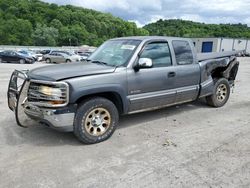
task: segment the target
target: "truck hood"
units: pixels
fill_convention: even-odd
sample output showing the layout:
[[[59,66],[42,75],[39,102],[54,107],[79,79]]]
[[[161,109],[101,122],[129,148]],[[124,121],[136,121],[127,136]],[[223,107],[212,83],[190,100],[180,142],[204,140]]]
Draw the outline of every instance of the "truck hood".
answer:
[[[76,77],[93,75],[100,74],[111,73],[115,71],[115,67],[114,67],[103,65],[96,64],[88,62],[83,62],[85,63],[73,63],[54,65],[50,65],[33,69],[29,71],[28,75],[30,79],[40,80],[49,81],[58,81],[62,80]]]

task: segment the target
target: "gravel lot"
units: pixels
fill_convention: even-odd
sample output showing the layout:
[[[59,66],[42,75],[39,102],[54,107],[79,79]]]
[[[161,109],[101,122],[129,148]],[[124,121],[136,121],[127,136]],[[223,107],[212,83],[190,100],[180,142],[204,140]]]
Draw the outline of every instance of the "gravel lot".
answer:
[[[0,64],[0,183],[0,187],[22,187],[26,188],[43,187],[153,187],[250,187],[250,83],[250,58],[239,58],[241,64],[234,92],[226,106],[218,109],[208,107],[201,101],[168,108],[156,111],[143,113],[122,117],[120,125],[114,134],[108,141],[94,145],[83,145],[76,140],[72,133],[65,133],[57,132],[46,127],[36,125],[26,129],[16,126],[14,115],[7,107],[6,95],[9,76],[14,69],[22,69],[43,66],[43,64],[26,65]]]

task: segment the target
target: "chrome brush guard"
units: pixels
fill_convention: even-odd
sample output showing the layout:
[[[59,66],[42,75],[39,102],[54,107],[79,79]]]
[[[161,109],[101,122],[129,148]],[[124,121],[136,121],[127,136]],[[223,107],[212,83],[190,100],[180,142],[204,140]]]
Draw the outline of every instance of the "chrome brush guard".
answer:
[[[31,120],[31,119],[27,117],[28,116],[24,113],[24,109],[25,103],[27,99],[27,93],[30,81],[29,83],[29,80],[27,74],[28,70],[18,71],[20,70],[15,70],[12,74],[9,82],[8,93],[7,91],[8,105],[9,107],[15,114],[16,121],[19,126],[23,127],[27,127],[28,123],[26,122]]]

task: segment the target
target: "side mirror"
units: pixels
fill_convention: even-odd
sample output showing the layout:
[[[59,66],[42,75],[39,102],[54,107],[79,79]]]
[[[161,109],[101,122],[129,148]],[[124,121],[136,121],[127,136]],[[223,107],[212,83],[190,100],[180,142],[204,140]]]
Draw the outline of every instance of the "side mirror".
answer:
[[[136,66],[135,67],[137,70],[147,68],[151,68],[153,65],[152,59],[148,58],[140,58]]]

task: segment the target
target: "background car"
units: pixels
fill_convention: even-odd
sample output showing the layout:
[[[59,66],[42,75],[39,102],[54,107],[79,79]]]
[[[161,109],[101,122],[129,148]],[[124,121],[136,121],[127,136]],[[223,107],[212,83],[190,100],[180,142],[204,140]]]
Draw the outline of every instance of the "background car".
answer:
[[[65,54],[69,56],[72,56],[72,58],[77,60],[78,61],[82,60],[82,57],[73,51],[69,51],[57,50],[53,50],[52,52],[51,50],[51,54],[53,52],[61,53]]]
[[[31,56],[19,53],[15,51],[8,50],[6,51],[0,52],[0,63],[6,62],[11,63],[18,63],[23,64],[28,63],[30,64],[35,62],[34,58]]]
[[[81,56],[81,60],[84,60],[88,58],[91,54],[91,52],[80,52],[80,51],[76,53],[80,56]]]
[[[46,50],[40,50],[39,52],[44,55],[47,54],[48,54],[52,51],[48,49]]]
[[[35,60],[36,61],[41,61],[43,58],[43,54],[34,52],[35,51],[27,50],[22,50],[18,51],[19,53],[24,54],[30,56],[32,56]]]
[[[46,63],[64,63],[75,62],[79,62],[81,60],[80,57],[80,56],[72,54],[67,52],[53,51],[49,54],[44,55],[44,60],[45,58]]]

